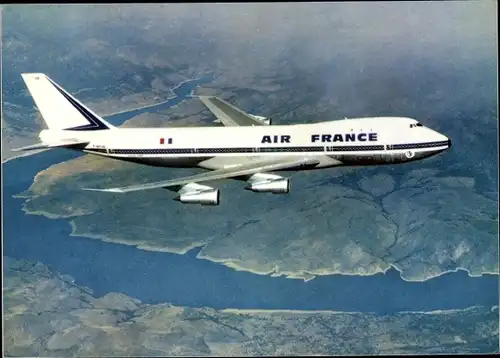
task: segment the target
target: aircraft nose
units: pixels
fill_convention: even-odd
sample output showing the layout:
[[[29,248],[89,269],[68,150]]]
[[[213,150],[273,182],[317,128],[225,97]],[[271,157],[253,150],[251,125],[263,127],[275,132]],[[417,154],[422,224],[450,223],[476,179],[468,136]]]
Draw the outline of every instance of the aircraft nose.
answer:
[[[452,143],[451,138],[448,137],[434,130],[432,130],[432,134],[436,141],[444,144],[445,142],[447,146],[449,149],[452,145]]]

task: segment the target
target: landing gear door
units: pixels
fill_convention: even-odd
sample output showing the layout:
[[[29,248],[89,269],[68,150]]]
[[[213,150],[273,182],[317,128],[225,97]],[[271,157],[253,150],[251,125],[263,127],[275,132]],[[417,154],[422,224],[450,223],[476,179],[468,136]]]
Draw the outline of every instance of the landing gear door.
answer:
[[[385,147],[384,154],[385,162],[391,163],[395,162],[395,158],[394,153],[392,150],[392,145],[388,144],[383,147]]]

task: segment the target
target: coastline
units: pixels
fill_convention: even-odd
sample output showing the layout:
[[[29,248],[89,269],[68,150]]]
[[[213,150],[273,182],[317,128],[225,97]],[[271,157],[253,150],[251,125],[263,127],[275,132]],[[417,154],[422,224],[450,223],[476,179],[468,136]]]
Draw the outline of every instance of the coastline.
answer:
[[[59,217],[49,221],[41,215],[27,214],[39,218],[25,221],[29,227],[40,227],[41,231],[32,235],[30,229],[22,230],[23,241],[9,239],[5,254],[14,258],[42,262],[57,271],[70,274],[78,285],[89,287],[100,296],[110,292],[120,292],[135,297],[148,304],[153,304],[164,301],[187,307],[212,307],[216,309],[232,308],[237,309],[308,311],[361,312],[382,314],[399,312],[403,310],[423,311],[461,309],[475,305],[490,306],[492,293],[484,293],[476,300],[471,300],[470,292],[481,290],[497,278],[488,276],[471,282],[463,271],[435,282],[405,283],[394,269],[387,274],[369,275],[362,278],[358,275],[328,275],[317,278],[305,284],[302,280],[251,273],[248,269],[238,270],[197,257],[204,244],[194,243],[188,248],[181,246],[167,250],[158,250],[139,235],[134,242],[119,242],[115,239],[103,239],[102,235],[88,235],[77,232],[75,220]],[[161,272],[162,282],[152,286],[135,281],[147,276],[156,277]],[[130,264],[122,268],[114,267],[109,261],[109,255],[116,255]],[[16,216],[22,221],[23,213],[14,214],[15,209],[6,219],[9,224],[5,229],[10,232]],[[432,295],[432,287],[450,287],[455,294],[443,295],[444,291]],[[288,302],[279,303],[293,291],[298,296]],[[44,255],[45,248],[58,248],[61,252]],[[270,290],[264,298],[254,289],[259,288]],[[71,255],[79,251],[78,259],[65,259],[66,253]],[[78,267],[92,265],[91,275]],[[226,298],[216,298],[214,291],[225,297],[230,291],[235,294]],[[365,299],[373,294],[377,297],[371,303]],[[240,294],[245,298],[242,305],[238,303]],[[97,278],[103,271],[110,277]],[[464,291],[463,299],[454,300]],[[415,299],[419,300],[414,307],[411,302]],[[52,229],[44,229],[44,222]],[[466,286],[459,286],[465,278]],[[34,247],[26,252],[26,246]],[[360,297],[356,296],[355,291],[359,291]],[[142,262],[149,262],[144,268]],[[30,185],[25,180],[23,186]],[[16,200],[20,207],[23,203]],[[12,187],[10,191],[18,190]],[[192,283],[187,285],[181,282]]]
[[[197,259],[209,261],[216,264],[220,264],[235,271],[246,272],[262,276],[277,277],[282,277],[292,280],[303,280],[305,284],[319,277],[326,277],[336,275],[359,277],[367,277],[374,276],[378,274],[386,274],[392,269],[396,270],[399,274],[400,279],[409,283],[423,283],[447,274],[463,271],[471,278],[478,278],[488,275],[494,275],[498,276],[500,272],[483,271],[479,274],[472,274],[469,269],[462,267],[444,271],[434,275],[419,279],[411,279],[404,276],[400,268],[392,264],[388,264],[387,268],[378,270],[368,273],[354,273],[338,271],[332,271],[325,269],[319,269],[316,271],[302,271],[298,272],[278,271],[275,269],[264,271],[257,268],[251,268],[239,265],[235,260],[229,259],[221,259],[215,258],[202,254],[202,250],[206,243],[202,242],[194,242],[190,245],[182,249],[165,246],[156,246],[150,243],[147,243],[142,240],[128,241],[110,237],[105,235],[98,235],[79,230],[74,220],[70,220],[69,224],[71,228],[71,232],[70,236],[86,238],[111,243],[135,247],[136,249],[153,252],[162,252],[180,255],[184,255],[195,249],[201,249],[196,256]],[[84,212],[77,214],[65,216],[61,215],[54,215],[41,211],[29,211],[23,205],[22,209],[26,215],[37,215],[44,216],[50,219],[67,219],[92,214]],[[16,195],[15,197],[20,199],[25,197]]]
[[[19,159],[20,158],[29,156],[43,152],[48,150],[50,149],[38,149],[40,150],[36,150],[30,151],[20,154],[9,157],[8,157],[2,161],[2,164],[6,163],[15,159]]]
[[[300,314],[310,315],[319,314],[335,314],[339,315],[343,314],[362,315],[371,314],[378,315],[374,312],[372,313],[368,312],[348,311],[324,310],[300,310],[278,309],[240,309],[229,308],[220,310],[221,312],[245,315],[245,314],[260,315],[258,314],[267,315],[276,313],[281,314],[293,314],[291,315]],[[479,306],[475,305],[462,309],[435,310],[429,311],[398,311],[398,314],[421,315],[443,315],[455,313],[459,313],[471,311],[485,307],[486,306]],[[499,305],[494,305],[489,308],[492,310],[498,309]]]
[[[406,277],[401,269],[392,263],[388,263],[386,267],[380,267],[376,270],[365,273],[360,273],[330,270],[327,268],[322,268],[312,271],[300,271],[296,272],[286,271],[280,271],[275,269],[260,269],[257,267],[250,267],[239,264],[237,259],[226,259],[216,258],[203,253],[203,249],[207,243],[200,241],[192,242],[185,246],[179,247],[170,247],[166,245],[160,245],[140,239],[134,240],[124,240],[118,237],[112,237],[102,234],[98,234],[86,232],[85,229],[80,229],[72,218],[76,218],[93,213],[84,211],[67,215],[55,215],[42,210],[30,211],[24,204],[22,207],[23,212],[28,215],[37,215],[46,217],[50,219],[70,219],[71,232],[70,236],[80,237],[97,240],[104,242],[131,246],[144,251],[157,252],[163,252],[180,255],[184,255],[197,248],[202,248],[197,254],[196,258],[202,260],[206,260],[216,264],[220,264],[235,271],[239,271],[246,272],[262,276],[279,277],[294,280],[302,280],[306,283],[311,281],[319,277],[325,277],[335,275],[362,277],[367,277],[379,274],[386,274],[389,270],[394,269],[399,273],[399,277],[404,281],[410,283],[422,283],[450,273],[456,273],[460,271],[465,271],[470,278],[477,278],[486,275],[499,275],[499,272],[490,271],[484,270],[477,274],[473,274],[471,269],[460,266],[450,270],[446,270],[436,274],[418,278],[412,278]],[[12,197],[19,199],[24,199],[25,204],[38,196],[35,194],[31,196],[22,193],[18,193]],[[59,163],[56,163],[36,174],[31,185],[35,184],[42,173]]]
[[[192,81],[196,81],[202,79],[198,77],[197,78],[187,79],[181,82],[173,87],[169,89],[171,93],[172,97],[168,97],[166,100],[152,104],[142,105],[139,107],[134,108],[130,109],[120,110],[122,111],[115,112],[108,114],[104,114],[100,116],[105,117],[109,117],[139,110],[162,105],[178,97],[174,92],[177,89],[184,84]]]

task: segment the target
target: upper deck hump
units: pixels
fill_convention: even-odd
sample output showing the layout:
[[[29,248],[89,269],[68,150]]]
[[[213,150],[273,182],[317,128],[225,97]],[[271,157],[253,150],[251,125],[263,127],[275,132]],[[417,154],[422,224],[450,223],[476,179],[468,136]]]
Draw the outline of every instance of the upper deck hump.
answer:
[[[406,123],[410,121],[416,121],[409,118],[401,117],[365,117],[361,118],[344,119],[316,122],[312,123],[284,124],[268,126],[233,126],[229,127],[208,125],[204,126],[180,127],[146,127],[134,128],[130,127],[124,128],[119,128],[125,132],[145,134],[154,133],[154,134],[165,133],[189,133],[195,131],[202,131],[208,135],[212,134],[227,133],[225,134],[236,133],[248,133],[252,132],[261,133],[278,134],[287,130],[306,130],[310,129],[348,130],[354,129],[359,130],[366,125],[370,125],[374,126],[381,125],[392,125]]]

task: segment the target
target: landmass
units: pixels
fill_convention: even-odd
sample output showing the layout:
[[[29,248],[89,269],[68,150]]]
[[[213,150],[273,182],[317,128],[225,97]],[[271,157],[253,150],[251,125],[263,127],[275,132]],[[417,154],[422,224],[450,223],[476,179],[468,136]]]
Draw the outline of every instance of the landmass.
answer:
[[[159,105],[166,102],[176,97],[175,90],[184,83],[195,80],[197,78],[185,79],[179,75],[175,76],[170,76],[169,80],[173,80],[177,81],[181,79],[183,80],[172,87],[169,87],[169,83],[166,83],[159,78],[155,78],[151,83],[151,89],[141,93],[132,93],[117,99],[110,99],[106,101],[92,102],[87,105],[102,116],[110,116],[128,112],[139,109],[143,109]]]
[[[12,152],[11,149],[20,147],[32,144],[38,141],[38,133],[37,128],[42,128],[42,122],[40,116],[35,112],[25,113],[23,106],[4,101],[2,104],[2,150],[2,162],[6,162],[15,158],[27,155],[35,154],[34,152],[26,153]]]
[[[198,308],[175,306],[168,303],[147,304],[123,294],[112,292],[97,298],[89,288],[78,286],[70,276],[53,272],[46,265],[4,257],[4,351],[6,356],[120,356],[127,355],[150,356],[190,355],[247,356],[282,355],[424,354],[441,353],[498,353],[498,331],[499,313],[498,306],[488,307],[476,306],[461,310],[422,312],[402,312],[391,315],[377,315],[368,313],[323,311],[250,310]]]

